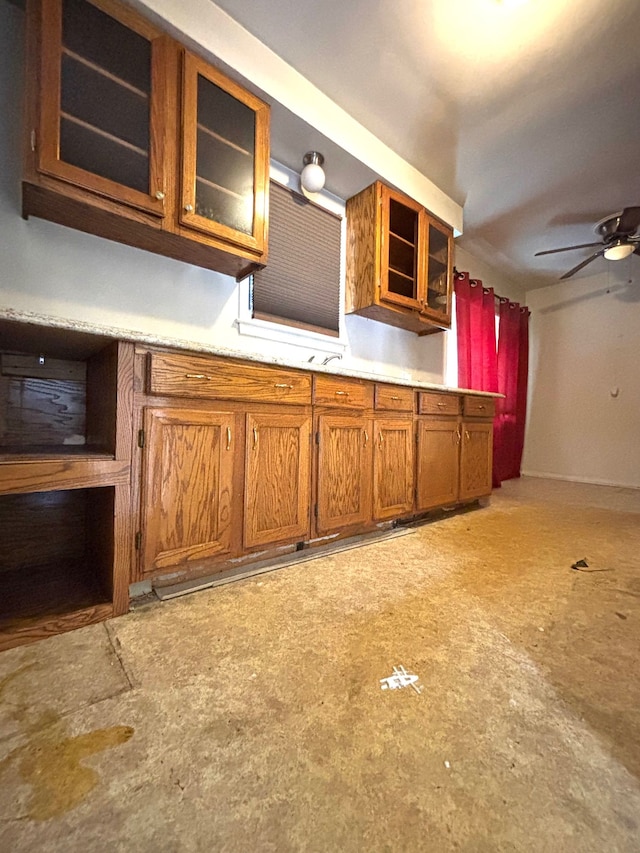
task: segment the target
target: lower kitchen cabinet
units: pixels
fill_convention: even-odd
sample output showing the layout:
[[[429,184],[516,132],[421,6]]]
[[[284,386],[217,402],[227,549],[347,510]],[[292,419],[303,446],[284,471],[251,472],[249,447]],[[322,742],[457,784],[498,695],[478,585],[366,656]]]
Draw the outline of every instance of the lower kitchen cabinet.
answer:
[[[234,459],[236,455],[236,414],[229,412],[167,407],[155,408],[144,409],[144,442],[142,472],[141,521],[141,571],[146,572],[225,554],[231,550]]]
[[[459,500],[469,500],[489,495],[492,487],[492,477],[493,427],[492,422],[476,422],[468,420],[463,420],[462,430],[460,466],[460,481]]]
[[[420,512],[490,495],[492,486],[492,455],[494,400],[489,397],[467,394],[461,396],[430,391],[419,393],[418,413],[427,417],[418,417],[416,511]]]
[[[417,425],[416,510],[420,512],[438,507],[454,505],[458,499],[461,437],[458,419],[418,418]]]
[[[377,520],[391,519],[410,513],[413,507],[414,477],[414,437],[412,417],[376,418],[374,422],[373,481],[373,517]]]
[[[322,414],[318,418],[317,508],[316,529],[320,535],[369,524],[372,512],[372,440],[370,419],[361,414],[347,415]]]
[[[278,414],[261,412],[246,414],[246,433],[243,543],[247,549],[272,543],[309,539],[310,534],[311,456],[311,415],[290,413]]]
[[[0,321],[0,650],[127,612],[129,583],[149,579],[159,583],[220,572],[270,556],[341,537],[364,533],[380,525],[490,495],[491,489],[494,400],[485,395],[413,387],[144,345],[60,329],[47,329]]]

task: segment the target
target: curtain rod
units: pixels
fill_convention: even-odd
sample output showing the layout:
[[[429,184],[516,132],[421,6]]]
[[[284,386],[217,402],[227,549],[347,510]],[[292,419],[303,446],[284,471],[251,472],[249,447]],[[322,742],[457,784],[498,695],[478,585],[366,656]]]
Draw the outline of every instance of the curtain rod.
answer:
[[[526,310],[526,306],[520,306],[520,303],[515,302],[509,298],[497,295],[494,291],[494,301],[496,301],[500,304],[509,304],[514,306],[517,305],[519,306],[521,311]],[[454,265],[453,269],[454,277],[462,275]],[[470,284],[473,286],[477,286],[478,280],[470,279]],[[492,289],[490,288],[484,288],[487,289]]]

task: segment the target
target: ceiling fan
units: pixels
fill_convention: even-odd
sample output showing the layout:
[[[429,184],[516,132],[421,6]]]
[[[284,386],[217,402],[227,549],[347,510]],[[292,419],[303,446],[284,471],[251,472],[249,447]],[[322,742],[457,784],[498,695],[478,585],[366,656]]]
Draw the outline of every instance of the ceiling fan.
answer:
[[[603,256],[608,260],[621,260],[635,253],[640,255],[640,206],[633,206],[606,217],[596,224],[594,231],[602,238],[600,242],[589,243],[538,252],[535,256],[539,256],[577,249],[599,247],[591,256],[561,276],[561,280],[569,278],[597,258]]]

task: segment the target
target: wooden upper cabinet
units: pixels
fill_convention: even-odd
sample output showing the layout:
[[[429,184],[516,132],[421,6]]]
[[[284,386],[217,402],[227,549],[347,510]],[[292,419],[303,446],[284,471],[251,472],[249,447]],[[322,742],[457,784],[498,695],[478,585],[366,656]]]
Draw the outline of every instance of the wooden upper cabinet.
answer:
[[[185,48],[119,0],[27,0],[27,126],[22,214],[39,216],[97,235],[240,278],[265,265],[267,256],[268,218],[269,106]]]
[[[37,163],[40,171],[69,183],[158,216],[163,216],[166,190],[166,168],[162,118],[166,113],[166,63],[167,37],[132,11],[104,0],[49,0],[42,4],[41,104]]]
[[[180,220],[182,224],[259,252],[263,252],[266,242],[266,216],[268,169],[269,109],[267,105],[197,57],[187,52],[184,56],[182,141],[183,151]]]
[[[346,313],[356,313],[421,334],[425,334],[451,327],[451,295],[453,240],[452,229],[439,221],[414,200],[377,181],[348,201],[346,207],[347,228]]]

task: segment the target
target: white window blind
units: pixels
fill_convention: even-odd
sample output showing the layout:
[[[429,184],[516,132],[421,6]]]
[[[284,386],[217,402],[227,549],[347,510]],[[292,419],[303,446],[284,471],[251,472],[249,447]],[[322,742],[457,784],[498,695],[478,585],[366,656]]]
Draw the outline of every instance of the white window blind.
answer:
[[[340,288],[340,252],[341,218],[275,182],[270,183],[269,250],[267,266],[253,275],[252,287],[253,317],[294,325],[338,336]]]

